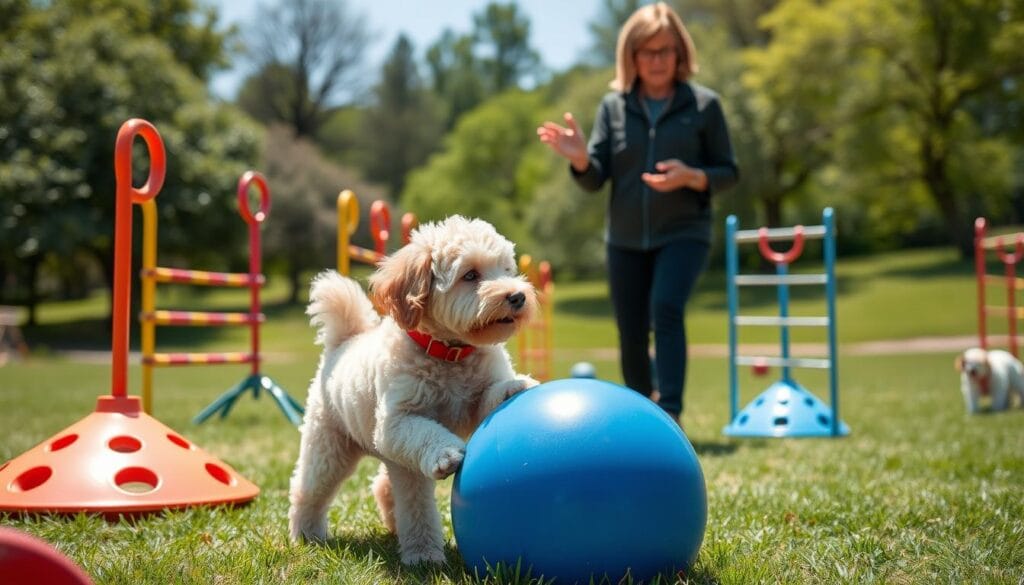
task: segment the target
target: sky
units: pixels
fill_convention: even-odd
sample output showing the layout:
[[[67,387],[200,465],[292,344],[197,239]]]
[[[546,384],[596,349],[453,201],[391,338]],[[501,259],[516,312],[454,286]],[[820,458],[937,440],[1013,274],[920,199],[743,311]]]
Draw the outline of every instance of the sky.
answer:
[[[400,33],[404,32],[412,41],[417,57],[421,58],[426,48],[439,38],[446,27],[458,34],[471,32],[473,14],[482,12],[489,0],[346,0],[349,12],[363,14],[375,40],[366,50],[367,71],[376,73]],[[540,53],[543,64],[553,71],[564,70],[580,60],[592,42],[588,26],[596,17],[601,6],[599,0],[515,0],[520,9],[529,19],[531,24],[530,45]],[[258,2],[251,0],[204,0],[218,8],[224,25],[237,24],[241,30],[256,15]],[[242,80],[248,72],[243,59],[239,59],[235,69],[218,74],[212,80],[214,94],[225,99],[233,99]],[[277,0],[267,0],[263,3],[276,3]]]

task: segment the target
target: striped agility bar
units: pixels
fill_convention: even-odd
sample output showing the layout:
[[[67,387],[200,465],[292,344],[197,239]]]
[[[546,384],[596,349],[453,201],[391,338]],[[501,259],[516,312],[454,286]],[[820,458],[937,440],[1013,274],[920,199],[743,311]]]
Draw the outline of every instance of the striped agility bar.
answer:
[[[243,382],[227,392],[196,417],[196,422],[202,422],[217,410],[225,417],[238,395],[246,390],[252,390],[257,397],[261,389],[266,389],[272,394],[284,414],[296,425],[301,422],[302,407],[268,377],[260,375],[260,325],[267,319],[260,309],[260,289],[265,282],[261,269],[260,224],[269,217],[270,199],[265,177],[250,170],[240,178],[238,186],[239,213],[248,226],[250,260],[248,273],[225,273],[156,266],[157,225],[155,201],[149,200],[142,204],[143,218],[142,307],[140,314],[143,381],[143,408],[148,413],[152,412],[153,367],[225,364],[251,364],[251,373]],[[155,326],[235,326],[250,326],[250,352],[156,353],[155,348]],[[155,306],[156,283],[194,284],[206,286],[247,288],[251,291],[249,312],[221,312],[157,310]],[[260,192],[259,211],[255,214],[250,210],[249,189],[254,184]]]

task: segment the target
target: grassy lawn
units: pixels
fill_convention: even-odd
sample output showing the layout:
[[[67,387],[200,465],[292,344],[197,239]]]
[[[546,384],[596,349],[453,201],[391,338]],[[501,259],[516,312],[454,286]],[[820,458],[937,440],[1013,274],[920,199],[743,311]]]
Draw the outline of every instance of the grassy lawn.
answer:
[[[720,433],[728,418],[726,359],[718,357],[694,358],[688,384],[685,429],[699,456],[707,482],[709,519],[704,543],[690,583],[1019,583],[1024,573],[1024,410],[968,417],[964,413],[950,353],[842,356],[839,368],[843,418],[852,434],[844,439],[756,440],[727,438]],[[298,448],[298,434],[268,398],[243,397],[228,418],[196,426],[189,421],[196,412],[248,373],[243,366],[219,366],[157,370],[155,416],[262,487],[261,495],[246,507],[187,510],[124,523],[83,516],[65,518],[0,516],[0,522],[46,538],[83,567],[99,583],[339,583],[343,584],[478,583],[463,572],[448,522],[449,481],[439,483],[438,494],[450,543],[448,567],[402,567],[395,542],[378,521],[368,482],[377,464],[367,459],[339,495],[330,513],[332,541],[323,547],[290,544],[287,537],[287,483]],[[66,347],[105,349],[110,345],[102,324],[104,298],[43,306],[40,326],[27,332],[38,352],[29,360],[0,367],[0,462],[13,458],[87,415],[110,386],[110,365],[72,360],[57,351]],[[972,268],[947,251],[931,249],[840,262],[839,321],[840,342],[973,334],[975,326]],[[555,319],[556,373],[584,358],[595,363],[601,376],[618,381],[614,329],[603,283],[559,284]],[[267,292],[269,320],[263,334],[269,358],[263,370],[302,401],[318,355],[300,308],[280,305],[284,290],[271,286]],[[689,316],[691,344],[714,344],[726,342],[723,276],[712,272],[703,279]],[[234,350],[245,346],[244,330],[183,329],[160,331],[159,349]],[[222,293],[197,295],[187,290],[160,302],[169,308],[245,306],[244,298]],[[800,370],[795,378],[822,399],[828,396],[823,373]],[[774,296],[760,293],[741,299],[749,314],[772,314]],[[802,292],[794,298],[793,314],[814,315],[823,310],[819,297]],[[743,371],[743,405],[775,378],[754,378]],[[526,584],[530,580],[505,574],[486,582]],[[742,341],[773,341],[774,331],[755,332]],[[820,332],[806,332],[796,340],[820,341]],[[128,375],[135,390],[140,373],[134,365]],[[673,502],[651,502],[652,513]]]

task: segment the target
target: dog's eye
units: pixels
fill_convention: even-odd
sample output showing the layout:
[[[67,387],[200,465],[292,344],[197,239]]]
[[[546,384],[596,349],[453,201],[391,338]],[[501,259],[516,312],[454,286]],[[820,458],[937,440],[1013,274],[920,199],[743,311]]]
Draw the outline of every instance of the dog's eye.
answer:
[[[478,280],[480,275],[475,269],[467,272],[462,278],[463,281],[472,282]]]

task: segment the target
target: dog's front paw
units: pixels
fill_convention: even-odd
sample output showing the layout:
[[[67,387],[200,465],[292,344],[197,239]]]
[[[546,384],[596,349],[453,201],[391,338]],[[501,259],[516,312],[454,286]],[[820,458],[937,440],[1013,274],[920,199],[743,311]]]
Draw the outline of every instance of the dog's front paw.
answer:
[[[401,562],[406,565],[415,565],[421,563],[425,563],[442,564],[446,563],[446,559],[443,548],[435,546],[425,546],[404,548],[400,551]]]
[[[446,447],[439,452],[432,460],[428,461],[428,465],[424,469],[425,473],[429,476],[439,480],[447,477],[453,474],[460,466],[465,456],[465,447]]]
[[[521,375],[517,376],[517,380],[521,382],[523,386],[522,390],[530,389],[541,384],[539,381],[527,375]]]
[[[321,544],[327,541],[328,524],[326,515],[314,517],[308,517],[293,510],[290,516],[290,534],[292,542],[304,542],[316,544]]]
[[[521,392],[540,384],[539,382],[531,377],[525,375],[521,375],[510,381],[506,385],[502,402]]]

